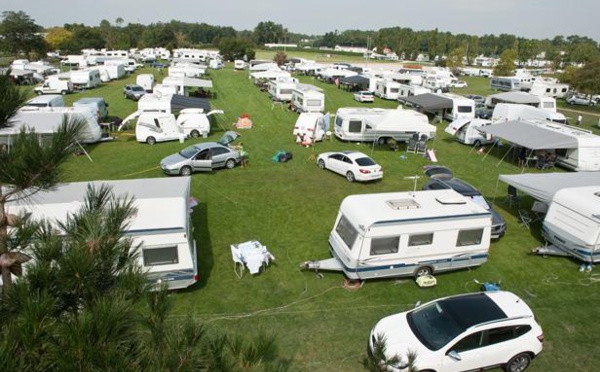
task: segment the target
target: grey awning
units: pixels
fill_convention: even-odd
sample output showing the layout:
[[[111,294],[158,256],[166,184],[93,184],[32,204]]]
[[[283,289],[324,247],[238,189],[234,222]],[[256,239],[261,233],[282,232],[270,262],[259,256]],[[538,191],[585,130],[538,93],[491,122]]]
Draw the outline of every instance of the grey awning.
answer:
[[[479,131],[484,132],[518,145],[532,150],[549,149],[563,149],[578,148],[577,140],[573,137],[546,129],[535,124],[531,124],[520,121],[509,121],[507,122],[478,128]]]
[[[442,97],[438,95],[430,93],[423,94],[407,97],[403,100],[406,102],[420,107],[427,111],[433,110],[446,109],[452,109],[453,105],[452,99],[448,98]]]
[[[344,77],[340,79],[340,83],[350,85],[354,84],[361,87],[362,88],[368,88],[369,84],[369,79],[363,76],[357,75],[354,76]]]
[[[500,175],[499,180],[507,184],[512,186],[521,191],[544,203],[549,204],[557,191],[564,188],[592,186],[596,186],[600,185],[600,172],[578,172],[574,173],[546,173],[528,174]]]
[[[208,100],[203,98],[192,97],[180,95],[172,95],[171,100],[171,111],[179,111],[186,108],[202,108],[207,114],[210,110],[210,104]]]

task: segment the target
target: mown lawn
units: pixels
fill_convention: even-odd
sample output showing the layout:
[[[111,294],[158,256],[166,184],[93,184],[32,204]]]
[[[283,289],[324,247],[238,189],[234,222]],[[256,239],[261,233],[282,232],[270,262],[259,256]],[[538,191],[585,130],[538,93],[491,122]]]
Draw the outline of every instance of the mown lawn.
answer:
[[[533,225],[531,231],[519,225],[515,210],[505,205],[506,185],[497,183],[498,174],[521,172],[514,163],[500,160],[505,150],[491,152],[486,159],[454,141],[439,126],[437,139],[432,143],[440,163],[453,169],[456,175],[475,185],[492,201],[508,223],[507,236],[492,244],[490,260],[476,269],[437,275],[438,286],[427,289],[419,289],[411,279],[368,281],[359,291],[342,288],[343,275],[327,272],[322,280],[298,268],[302,261],[329,258],[327,239],[342,199],[351,194],[412,190],[414,181],[405,177],[422,174],[422,167],[430,162],[421,156],[390,151],[385,147],[341,142],[336,139],[316,144],[315,152],[346,149],[358,149],[370,155],[385,168],[385,177],[381,182],[369,184],[348,183],[343,177],[319,169],[310,158],[313,150],[297,146],[291,133],[297,115],[279,107],[273,108],[266,93],[262,93],[249,81],[247,72],[235,72],[228,63],[224,70],[210,71],[218,94],[212,105],[224,110],[225,114],[217,117],[209,140],[216,140],[244,112],[256,123],[253,129],[243,131],[241,139],[250,154],[249,167],[192,175],[192,194],[201,202],[193,214],[201,280],[193,287],[173,294],[176,316],[191,315],[221,329],[252,336],[264,328],[276,334],[279,355],[289,360],[292,371],[361,371],[369,331],[381,317],[411,308],[416,302],[480,289],[474,281],[501,281],[502,288],[517,293],[532,307],[545,332],[545,350],[531,366],[531,371],[595,371],[600,350],[596,317],[600,303],[598,284],[591,284],[590,275],[578,272],[578,263],[564,258],[545,258],[529,255],[531,249],[540,245],[539,223]],[[93,162],[82,156],[72,158],[65,166],[70,181],[156,177],[165,177],[157,167],[160,159],[195,141],[162,143],[152,146],[137,143],[131,132],[120,132],[115,141],[88,147]],[[246,274],[240,281],[234,274],[229,244],[258,239],[276,256],[276,262],[256,278]],[[122,98],[122,87],[134,76],[87,92],[67,96],[68,102],[85,95],[102,96],[109,102],[111,113],[123,117],[136,109],[135,103]],[[348,93],[306,77],[299,77],[304,82],[312,82],[326,90],[326,111],[334,112],[339,107],[357,105]],[[470,78],[467,92],[488,94],[486,79]],[[271,157],[279,150],[291,151],[295,157],[289,163],[273,163]],[[375,107],[396,107],[396,103],[375,99]],[[586,128],[596,124],[598,118],[583,121]],[[422,186],[424,178],[417,179],[417,189]]]

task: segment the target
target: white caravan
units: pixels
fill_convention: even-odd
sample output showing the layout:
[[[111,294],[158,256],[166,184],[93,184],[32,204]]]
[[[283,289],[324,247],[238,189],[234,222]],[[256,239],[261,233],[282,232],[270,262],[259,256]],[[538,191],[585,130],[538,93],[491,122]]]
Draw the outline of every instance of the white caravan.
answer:
[[[152,74],[138,74],[136,78],[136,84],[142,86],[146,92],[152,92],[154,87],[155,82],[154,75]]]
[[[555,151],[556,158],[555,163],[569,169],[577,171],[600,171],[600,136],[595,135],[591,131],[572,126],[545,121],[541,121],[535,124],[542,128],[548,130],[568,138],[573,143],[573,147],[569,148],[557,149]]]
[[[71,66],[79,68],[87,67],[88,65],[85,55],[68,55],[62,60],[61,61],[61,65],[66,66]]]
[[[96,114],[87,108],[59,107],[48,107],[44,108],[36,107],[22,107],[9,121],[11,126],[0,130],[0,143],[11,145],[12,138],[20,132],[21,128],[34,129],[37,134],[42,138],[47,137],[51,137],[62,124],[65,117],[72,119],[78,119],[85,123],[79,138],[80,143],[94,143],[102,140],[102,130],[98,122]]]
[[[294,78],[286,79],[270,80],[268,83],[268,88],[267,90],[272,100],[282,102],[288,102],[292,100],[292,92],[297,86],[298,80]]]
[[[145,143],[152,145],[158,142],[178,140],[182,143],[186,137],[207,137],[210,130],[210,122],[208,118],[214,114],[223,114],[223,110],[214,110],[206,113],[201,109],[182,109],[176,119],[174,114],[162,112],[138,112],[131,115],[124,120],[131,120],[136,113],[139,116],[136,127],[136,139],[138,142]]]
[[[292,97],[291,101],[293,110],[297,112],[323,112],[325,105],[325,95],[321,92],[311,88],[303,88],[297,87],[292,90]]]
[[[521,79],[518,77],[490,77],[490,89],[494,90],[509,91],[519,91],[521,88]]]
[[[70,79],[74,89],[90,89],[99,86],[101,82],[100,73],[97,69],[86,69],[84,70],[77,70],[71,71],[70,75]]]
[[[558,190],[553,197],[543,222],[542,235],[550,246],[540,248],[547,254],[560,254],[576,258],[587,263],[600,263],[600,214],[600,186],[589,186],[585,187],[566,188]]]
[[[412,110],[394,109],[368,108],[358,108],[348,107],[338,109],[335,116],[334,132],[336,137],[341,140],[348,141],[372,141],[384,144],[393,139],[398,142],[405,142],[412,138],[414,134],[423,135],[430,139],[435,138],[436,134],[436,127],[428,122],[427,116],[423,114]]]
[[[452,121],[445,130],[445,132],[456,137],[456,140],[460,143],[469,145],[473,145],[476,147],[487,144],[494,143],[495,139],[490,135],[485,134],[478,130],[479,128],[491,125],[493,123],[489,120],[473,118],[469,119],[463,118]]]
[[[374,94],[378,97],[383,99],[392,100],[398,100],[400,86],[401,84],[395,81],[391,80],[380,79],[376,83],[375,90]]]
[[[301,113],[298,117],[294,126],[292,133],[295,136],[307,134],[315,141],[321,141],[330,129],[330,113],[323,114],[319,113]]]
[[[114,194],[118,197],[133,197],[137,212],[130,220],[125,228],[125,237],[132,239],[131,249],[138,252],[138,263],[144,271],[148,271],[148,279],[154,284],[153,289],[158,289],[161,283],[165,283],[170,290],[186,288],[198,282],[197,255],[193,227],[190,217],[190,177],[177,177],[175,178],[160,178],[80,182],[60,184],[51,190],[37,192],[30,197],[8,204],[8,211],[12,214],[30,213],[36,219],[44,218],[53,223],[55,227],[61,231],[56,222],[65,222],[69,214],[76,213],[83,205],[88,186],[92,185],[97,188],[104,184],[111,187]]]
[[[346,197],[341,203],[339,212],[329,238],[330,251],[333,258],[320,261],[307,261],[302,266],[308,269],[342,271],[347,278],[358,280],[388,277],[429,275],[435,273],[478,266],[487,262],[491,236],[491,214],[476,203],[453,190],[430,190],[422,191],[353,195]]]
[[[234,63],[234,69],[237,70],[243,70],[247,68],[248,66],[248,65],[245,61],[241,60],[235,60]]]
[[[38,97],[35,97],[25,102],[24,106],[20,109],[41,108],[51,108],[64,107],[65,103],[62,95],[56,94],[50,94],[42,96]]]
[[[444,111],[444,119],[451,121],[459,119],[471,119],[475,118],[475,104],[474,100],[465,97],[460,95],[449,93],[445,93],[441,94],[433,93],[439,96],[452,100],[452,108]]]
[[[73,87],[72,82],[58,79],[48,79],[33,89],[35,93],[39,95],[48,94],[58,94],[65,95],[69,93],[73,92]]]
[[[108,65],[98,66],[97,69],[101,71],[101,74],[103,70],[105,74],[108,78],[108,80],[116,80],[120,79],[124,77],[126,73],[125,68],[125,66],[121,64],[117,64],[115,65]]]
[[[569,84],[558,83],[554,83],[543,81],[539,81],[535,80],[529,88],[525,90],[531,94],[539,96],[545,96],[555,98],[565,98],[569,91]]]
[[[558,123],[564,124],[568,123],[566,118],[561,112],[555,112],[539,108],[524,104],[497,103],[494,108],[491,119],[493,123],[500,123],[515,120],[546,120]]]
[[[99,122],[108,118],[109,114],[109,105],[103,97],[85,97],[73,102],[73,108],[86,108],[90,110],[97,115]]]
[[[503,103],[524,104],[543,109],[554,112],[556,112],[556,101],[553,97],[539,96],[524,92],[506,92],[490,95],[485,99],[485,105],[490,108],[494,108],[496,104]]]
[[[405,98],[410,96],[411,94],[411,85],[401,84],[399,84],[398,91],[398,97],[397,99],[398,103],[403,103]]]

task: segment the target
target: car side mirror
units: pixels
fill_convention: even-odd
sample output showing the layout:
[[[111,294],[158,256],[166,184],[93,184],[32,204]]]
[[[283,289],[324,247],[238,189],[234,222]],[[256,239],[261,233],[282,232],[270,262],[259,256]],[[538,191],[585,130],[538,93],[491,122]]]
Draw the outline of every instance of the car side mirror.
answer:
[[[451,358],[457,361],[461,361],[462,359],[460,355],[457,351],[453,350],[451,350],[447,355]]]

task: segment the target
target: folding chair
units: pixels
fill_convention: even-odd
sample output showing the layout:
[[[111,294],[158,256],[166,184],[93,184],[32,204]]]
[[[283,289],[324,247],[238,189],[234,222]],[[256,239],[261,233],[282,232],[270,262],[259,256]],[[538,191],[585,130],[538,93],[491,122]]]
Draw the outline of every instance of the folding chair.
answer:
[[[243,275],[245,266],[241,256],[240,252],[237,248],[232,245],[231,250],[232,258],[234,262],[234,272],[239,279],[241,279]]]
[[[406,152],[416,153],[417,149],[417,145],[419,141],[418,142],[419,137],[418,133],[414,133],[412,137],[407,141],[407,147]]]
[[[422,135],[421,137],[417,143],[416,153],[419,154],[425,154],[427,151],[427,138],[425,135],[425,139]]]
[[[519,209],[519,215],[521,222],[520,221],[520,226],[525,227],[528,229],[530,229],[530,225],[533,221],[532,217],[529,214],[527,210],[523,209]]]

